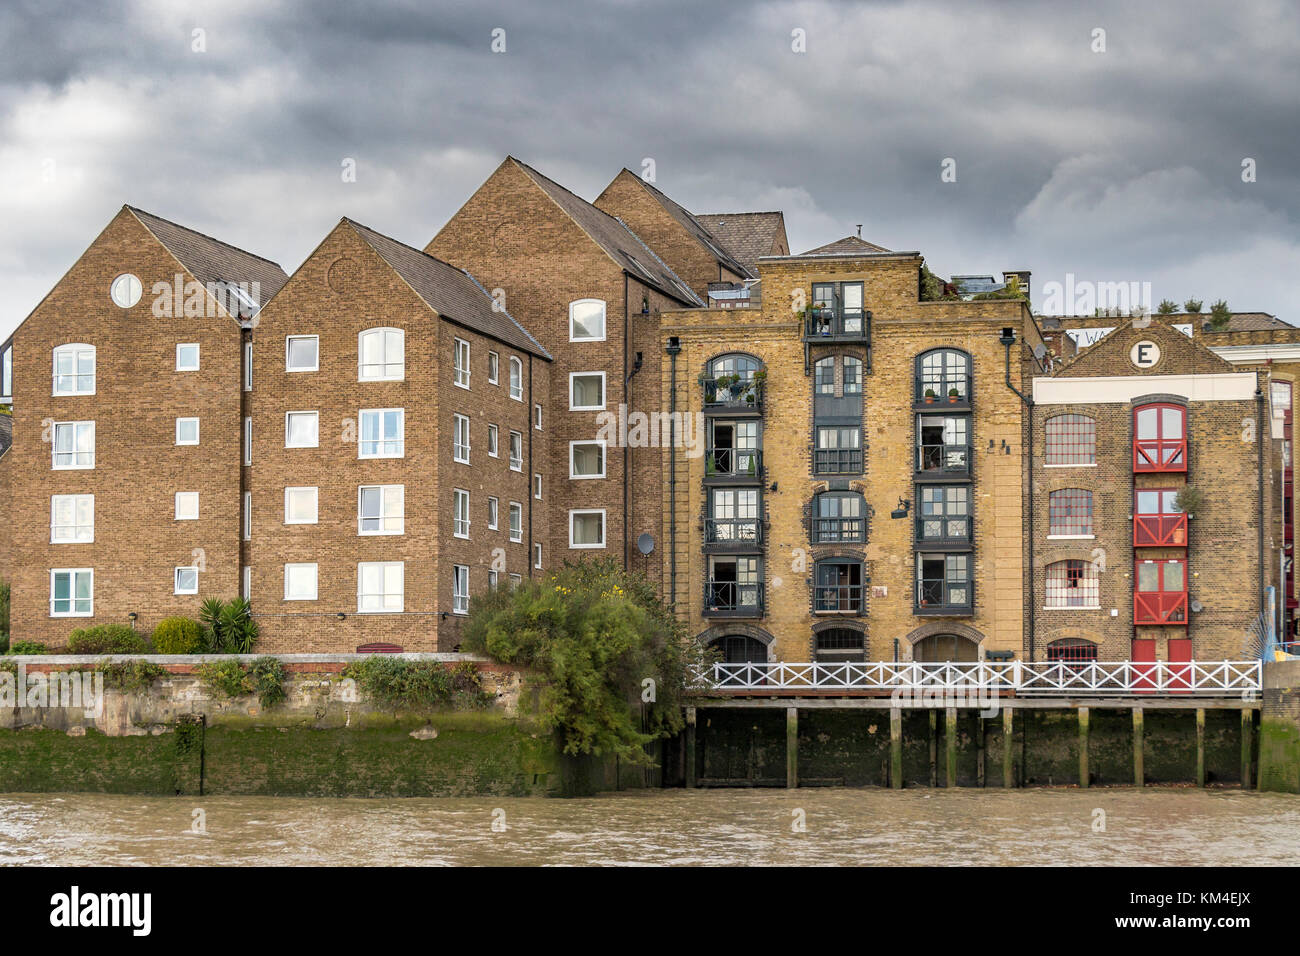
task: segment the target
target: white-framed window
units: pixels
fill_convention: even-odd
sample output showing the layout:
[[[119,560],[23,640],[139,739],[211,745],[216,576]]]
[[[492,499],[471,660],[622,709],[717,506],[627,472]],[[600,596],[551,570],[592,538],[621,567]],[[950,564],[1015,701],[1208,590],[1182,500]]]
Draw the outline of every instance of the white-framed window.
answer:
[[[196,343],[181,343],[176,345],[176,371],[198,371],[200,367],[200,345]]]
[[[454,433],[453,458],[455,462],[468,464],[470,460],[470,438],[469,434],[470,422],[468,417],[458,413],[454,413]]]
[[[605,409],[605,395],[606,373],[602,371],[578,372],[570,373],[569,408],[573,411],[596,411]]]
[[[243,540],[247,541],[251,540],[252,522],[252,511],[251,492],[243,492],[242,532]]]
[[[198,593],[198,586],[199,568],[192,566],[186,567],[175,567],[174,572],[174,595],[193,595]]]
[[[52,445],[53,453],[53,470],[76,470],[93,469],[95,465],[95,423],[91,421],[80,421],[76,422],[55,422]]]
[[[199,438],[200,430],[199,417],[186,417],[175,419],[175,445],[180,446],[198,445],[200,442]]]
[[[495,424],[488,424],[488,455],[495,458],[499,456],[499,427]]]
[[[603,549],[605,545],[605,527],[606,509],[581,509],[569,511],[569,547],[576,549]]]
[[[53,569],[50,573],[50,617],[80,617],[93,615],[93,569],[81,568],[77,569]]]
[[[523,512],[522,503],[511,501],[509,504],[509,537],[512,542],[522,542],[523,538]]]
[[[404,562],[360,562],[358,566],[358,613],[396,613],[404,610]]]
[[[606,453],[606,444],[604,440],[592,440],[588,441],[573,441],[569,442],[570,452],[570,479],[593,479],[606,477],[605,457]]]
[[[499,353],[490,349],[488,353],[488,384],[499,384]]]
[[[53,395],[60,396],[93,395],[96,390],[96,348],[90,344],[73,343],[59,346],[53,350]]]
[[[252,420],[251,416],[244,417],[243,440],[243,457],[245,466],[251,466],[252,462]]]
[[[390,408],[388,409],[364,409],[360,411],[359,458],[404,458],[404,408]]]
[[[542,405],[538,402],[534,407],[534,428],[537,430],[542,430],[543,426],[542,422],[543,418]]]
[[[513,590],[520,586],[522,582],[522,575],[515,573],[511,573],[508,575],[510,587]]]
[[[286,372],[314,372],[319,370],[319,339],[317,335],[291,335],[286,337]]]
[[[489,589],[496,590],[499,585],[499,572],[489,568],[488,577]]]
[[[241,583],[241,596],[246,600],[251,600],[251,567],[246,565],[242,568]]]
[[[316,524],[318,520],[318,487],[299,486],[299,487],[285,487],[284,504],[284,524]]]
[[[543,545],[539,542],[534,544],[534,568],[538,569],[542,569],[543,563]]]
[[[244,348],[243,391],[251,391],[253,386],[253,342],[246,342]]]
[[[522,433],[512,430],[509,434],[509,468],[513,471],[522,471],[523,460],[522,437]]]
[[[536,500],[541,500],[543,496],[542,491],[542,475],[539,473],[535,473],[533,477],[533,495]]]
[[[581,299],[569,303],[570,342],[604,341],[606,337],[606,302],[598,299]]]
[[[363,536],[374,535],[400,535],[404,533],[404,485],[375,485],[359,487],[358,510],[358,534]]]
[[[488,496],[488,510],[487,527],[491,530],[498,530],[499,524],[499,499],[494,496]]]
[[[459,388],[470,389],[470,345],[468,341],[455,337],[453,358],[454,384]]]
[[[509,395],[512,400],[523,401],[523,370],[522,361],[516,357],[510,357],[509,362]]]
[[[358,381],[399,381],[404,379],[404,331],[396,328],[386,327],[366,330],[359,334],[358,347],[359,366]]]
[[[461,489],[453,489],[454,507],[453,535],[458,538],[468,538],[470,529],[470,496],[469,491]]]
[[[286,413],[285,420],[285,448],[315,448],[319,446],[319,413],[315,411],[291,411]]]
[[[460,615],[468,614],[469,608],[469,567],[462,565],[453,565],[453,613]]]
[[[318,599],[318,563],[285,563],[284,568],[284,601],[313,601]]]
[[[176,492],[174,496],[174,520],[197,520],[199,516],[199,492]]]
[[[86,543],[94,541],[94,494],[84,494],[80,495],[51,495],[51,543]]]
[[[131,273],[123,273],[115,278],[110,286],[110,296],[113,302],[121,308],[126,309],[134,307],[140,300],[143,287],[139,278]]]

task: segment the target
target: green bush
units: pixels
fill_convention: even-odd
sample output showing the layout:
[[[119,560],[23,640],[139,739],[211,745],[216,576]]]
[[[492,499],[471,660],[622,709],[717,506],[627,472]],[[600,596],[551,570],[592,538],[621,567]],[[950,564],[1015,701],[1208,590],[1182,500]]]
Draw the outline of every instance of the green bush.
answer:
[[[214,662],[206,662],[198,666],[196,671],[201,680],[208,689],[225,698],[233,698],[242,696],[251,692],[253,688],[244,667],[237,660],[228,659]]]
[[[39,642],[29,641],[15,641],[10,644],[7,654],[15,656],[20,655],[43,655],[48,653],[47,646]]]
[[[200,609],[200,617],[206,630],[208,649],[213,653],[250,654],[258,639],[259,633],[258,625],[252,618],[250,605],[244,598],[237,598],[227,601],[211,598],[204,601]]]
[[[147,689],[155,679],[167,673],[161,666],[147,659],[134,659],[134,660],[114,662],[102,661],[96,666],[96,670],[104,675],[104,681],[109,686],[128,691],[141,691]]]
[[[263,709],[270,708],[285,700],[287,696],[283,686],[287,676],[283,663],[278,657],[264,656],[254,660],[249,667],[247,681],[251,686],[252,692],[256,694]]]
[[[68,638],[68,652],[75,654],[119,654],[142,653],[148,651],[148,645],[144,637],[128,625],[117,623],[108,623],[74,630]]]
[[[154,630],[152,638],[155,651],[160,654],[187,654],[200,653],[205,649],[204,630],[200,623],[184,616],[168,617],[161,621]]]
[[[380,655],[375,655],[348,666],[343,675],[355,679],[360,690],[379,706],[394,709],[423,709],[452,706],[465,708],[483,706],[488,700],[473,662],[463,662],[450,669],[437,661],[415,661]]]

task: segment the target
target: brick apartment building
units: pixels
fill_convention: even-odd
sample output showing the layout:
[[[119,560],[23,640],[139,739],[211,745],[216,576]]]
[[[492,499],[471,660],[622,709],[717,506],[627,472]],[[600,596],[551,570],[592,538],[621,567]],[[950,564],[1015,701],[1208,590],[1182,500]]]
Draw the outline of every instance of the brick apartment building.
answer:
[[[1239,313],[1219,332],[1184,314],[1151,320],[1034,316],[1023,298],[926,298],[921,253],[891,251],[855,235],[791,256],[780,212],[694,214],[625,168],[591,203],[509,156],[421,251],[344,218],[295,271],[126,206],[0,350],[0,397],[15,413],[0,420],[0,573],[13,584],[13,637],[61,646],[74,626],[128,620],[145,629],[210,597],[249,596],[268,651],[453,650],[472,596],[589,556],[610,556],[656,581],[698,639],[733,660],[1205,659],[1242,656],[1271,586],[1281,585],[1287,622],[1295,617],[1290,455],[1291,395],[1300,365],[1300,330],[1260,313]],[[1179,489],[1201,492],[1194,516],[1172,510]]]

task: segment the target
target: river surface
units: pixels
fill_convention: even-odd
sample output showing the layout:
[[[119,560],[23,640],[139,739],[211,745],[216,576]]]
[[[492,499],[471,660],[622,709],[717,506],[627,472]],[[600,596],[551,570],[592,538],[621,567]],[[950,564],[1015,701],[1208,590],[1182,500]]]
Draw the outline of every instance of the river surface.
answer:
[[[1300,864],[1300,796],[1186,789],[1096,789],[988,791],[807,789],[803,790],[681,790],[626,792],[579,800],[490,798],[381,800],[242,797],[144,797],[89,794],[0,794],[0,865],[702,865],[1194,865]],[[199,808],[206,833],[191,832]]]

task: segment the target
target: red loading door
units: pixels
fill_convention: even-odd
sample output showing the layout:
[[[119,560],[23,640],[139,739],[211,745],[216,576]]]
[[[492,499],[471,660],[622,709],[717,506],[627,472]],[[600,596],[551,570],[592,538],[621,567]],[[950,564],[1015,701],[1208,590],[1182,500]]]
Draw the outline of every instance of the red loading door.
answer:
[[[1192,645],[1191,638],[1171,638],[1168,642],[1168,659],[1170,663],[1170,669],[1169,690],[1174,691],[1190,692],[1192,683],[1191,677]]]
[[[1153,691],[1156,685],[1155,670],[1155,653],[1156,643],[1154,639],[1135,639],[1132,642],[1131,659],[1133,663],[1135,689],[1147,692]]]

